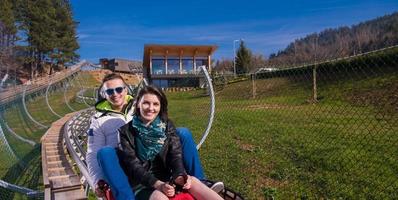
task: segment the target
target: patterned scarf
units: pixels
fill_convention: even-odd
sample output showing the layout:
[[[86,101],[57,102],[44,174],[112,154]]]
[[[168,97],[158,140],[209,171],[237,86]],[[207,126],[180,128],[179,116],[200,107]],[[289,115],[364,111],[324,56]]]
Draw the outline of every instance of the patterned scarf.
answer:
[[[147,128],[138,116],[134,115],[133,120],[132,126],[137,130],[137,134],[135,137],[135,144],[137,148],[137,154],[140,160],[153,160],[155,157],[161,150],[163,146],[166,139],[166,134],[165,132],[166,128],[166,124],[160,120],[159,115]]]

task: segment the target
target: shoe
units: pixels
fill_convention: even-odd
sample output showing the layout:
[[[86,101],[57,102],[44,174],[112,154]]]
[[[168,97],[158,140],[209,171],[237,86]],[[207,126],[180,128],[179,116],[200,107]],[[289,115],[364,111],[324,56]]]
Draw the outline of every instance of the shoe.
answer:
[[[209,188],[211,189],[217,193],[217,194],[223,191],[224,189],[224,183],[222,182],[216,182]]]

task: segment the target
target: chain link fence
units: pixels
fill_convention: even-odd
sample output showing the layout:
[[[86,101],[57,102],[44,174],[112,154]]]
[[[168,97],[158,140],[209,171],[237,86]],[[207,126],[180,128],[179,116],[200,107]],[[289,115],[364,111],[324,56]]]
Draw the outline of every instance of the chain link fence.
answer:
[[[398,47],[393,47],[364,54],[299,66],[286,66],[282,69],[260,70],[255,73],[242,75],[235,78],[230,76],[222,76],[212,77],[216,92],[216,105],[215,120],[210,134],[200,151],[201,157],[208,179],[224,181],[227,186],[239,192],[248,199],[398,199],[398,150]],[[190,127],[194,133],[196,141],[199,141],[201,130],[196,126],[202,122],[200,116],[208,114],[203,108],[209,102],[205,89],[182,93],[167,92],[170,102],[170,116],[175,118],[177,125]]]

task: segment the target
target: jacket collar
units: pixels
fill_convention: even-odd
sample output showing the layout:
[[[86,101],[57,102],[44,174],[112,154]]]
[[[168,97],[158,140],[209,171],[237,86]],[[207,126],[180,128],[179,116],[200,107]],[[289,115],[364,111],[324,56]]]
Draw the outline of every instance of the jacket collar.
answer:
[[[127,112],[130,108],[133,101],[133,97],[130,95],[126,95],[125,99],[127,103],[126,109],[124,111],[120,112],[112,109],[111,104],[110,102],[105,99],[96,103],[95,106],[95,108],[97,111],[106,113],[107,112],[111,112],[123,114]]]

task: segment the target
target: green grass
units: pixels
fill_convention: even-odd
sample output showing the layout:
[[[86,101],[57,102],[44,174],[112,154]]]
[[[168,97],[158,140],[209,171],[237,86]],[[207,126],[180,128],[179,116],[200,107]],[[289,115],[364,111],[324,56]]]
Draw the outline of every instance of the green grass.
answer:
[[[320,83],[318,90],[319,102],[315,104],[308,100],[312,98],[312,87],[307,83],[280,78],[257,80],[257,94],[255,99],[252,98],[252,81],[246,81],[230,84],[216,94],[216,116],[211,133],[200,152],[207,176],[212,179],[225,181],[226,185],[241,193],[248,199],[265,199],[273,197],[280,199],[398,199],[398,179],[395,175],[398,171],[398,151],[396,147],[398,143],[398,116],[390,111],[394,99],[383,100],[398,83],[397,73],[381,77],[356,80],[347,80],[332,84]],[[199,91],[180,93],[168,93],[170,104],[170,115],[180,125],[192,128],[197,142],[207,121],[205,111],[209,98],[198,95]],[[375,101],[368,101],[372,97]]]

